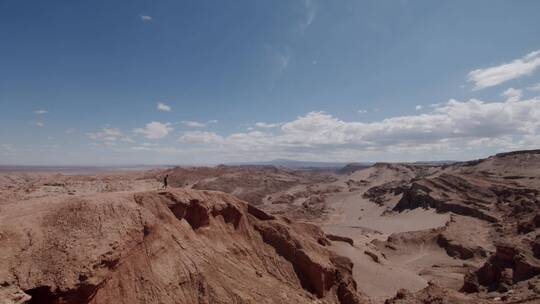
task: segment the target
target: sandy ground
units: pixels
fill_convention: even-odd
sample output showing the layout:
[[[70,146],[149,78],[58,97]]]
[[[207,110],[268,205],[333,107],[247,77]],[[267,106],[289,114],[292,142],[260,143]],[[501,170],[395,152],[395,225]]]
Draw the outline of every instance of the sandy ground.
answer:
[[[379,206],[362,197],[363,191],[357,191],[357,192],[338,194],[329,197],[327,201],[328,205],[333,211],[328,220],[323,226],[330,233],[334,233],[353,238],[358,237],[358,230],[370,232],[372,238],[385,239],[393,233],[422,230],[443,226],[449,219],[449,214],[438,214],[431,210],[417,209],[400,213],[395,213],[383,214],[387,208]]]
[[[373,239],[386,240],[389,235],[393,233],[419,230],[443,226],[448,219],[448,215],[435,214],[431,211],[417,210],[401,214],[380,216],[383,211],[381,207],[376,206],[372,203],[351,195],[347,201],[352,204],[341,202],[340,211],[338,215],[332,217],[331,221],[323,225],[323,230],[327,233],[348,237],[354,240],[354,247],[342,242],[334,242],[333,249],[339,254],[349,257],[355,265],[353,269],[353,275],[361,290],[373,299],[382,301],[394,295],[398,289],[403,288],[413,291],[419,290],[427,286],[427,280],[419,274],[419,270],[437,263],[446,262],[450,259],[443,250],[437,247],[431,248],[412,248],[409,255],[398,258],[381,259],[381,263],[374,262],[364,251],[369,250],[375,252],[370,243]]]
[[[333,242],[332,249],[341,255],[349,257],[354,262],[353,275],[360,289],[375,301],[381,302],[394,295],[398,289],[403,288],[413,291],[419,290],[427,286],[428,279],[419,274],[422,270],[438,263],[448,263],[450,259],[442,249],[437,246],[426,248],[411,248],[407,254],[402,256],[384,258],[370,242],[374,240],[386,240],[391,234],[396,233],[429,229],[444,226],[451,217],[447,214],[438,214],[431,210],[418,209],[406,212],[384,214],[388,206],[380,206],[362,197],[363,193],[373,185],[379,185],[401,177],[397,174],[386,172],[379,174],[371,168],[356,173],[347,179],[353,178],[357,180],[367,179],[374,181],[368,186],[360,187],[357,191],[333,194],[327,197],[327,203],[330,213],[321,226],[326,233],[347,237],[353,239],[354,247],[344,242]],[[375,262],[370,256],[365,254],[366,249],[379,255],[380,263]],[[391,201],[386,204],[392,205],[398,201]]]

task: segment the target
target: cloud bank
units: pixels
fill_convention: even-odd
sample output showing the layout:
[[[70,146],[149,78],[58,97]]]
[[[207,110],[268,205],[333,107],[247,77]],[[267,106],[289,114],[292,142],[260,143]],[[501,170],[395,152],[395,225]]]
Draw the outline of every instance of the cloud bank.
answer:
[[[540,145],[540,99],[517,100],[519,94],[508,92],[508,100],[504,102],[487,102],[475,99],[464,101],[453,100],[433,106],[430,112],[414,115],[393,117],[374,122],[344,121],[324,112],[310,112],[282,125],[276,132],[264,132],[256,131],[233,133],[225,136],[212,132],[186,132],[179,138],[179,142],[201,144],[210,146],[222,153],[246,153],[246,155],[267,156],[294,155],[307,157],[315,155],[335,156],[345,158],[371,151],[409,151],[413,152],[437,150],[466,149],[470,147],[493,146],[510,149]]]

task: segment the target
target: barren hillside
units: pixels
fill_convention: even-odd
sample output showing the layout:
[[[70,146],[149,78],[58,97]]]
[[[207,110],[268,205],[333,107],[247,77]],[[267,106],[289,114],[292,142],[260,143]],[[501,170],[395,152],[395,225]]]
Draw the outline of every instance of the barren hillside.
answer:
[[[293,223],[284,218],[275,218],[229,195],[215,192],[188,190],[175,190],[163,192],[125,192],[53,199],[45,198],[4,205],[0,217],[0,298],[3,303],[364,303],[351,276],[351,262],[328,251],[329,241],[317,227],[309,224]]]

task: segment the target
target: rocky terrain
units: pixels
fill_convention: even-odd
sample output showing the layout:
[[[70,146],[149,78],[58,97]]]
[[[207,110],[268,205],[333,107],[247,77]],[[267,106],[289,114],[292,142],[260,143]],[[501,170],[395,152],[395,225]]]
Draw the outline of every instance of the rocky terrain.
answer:
[[[367,167],[361,164],[352,164],[335,171],[256,165],[201,167],[179,167],[158,170],[77,175],[22,172],[0,174],[0,303],[340,303],[540,303],[540,150],[501,153],[485,159],[458,163],[380,163]],[[169,176],[169,190],[158,190],[165,175]]]
[[[0,298],[3,303],[364,303],[351,276],[353,266],[348,259],[334,254],[327,248],[330,243],[320,229],[310,224],[292,222],[284,218],[276,218],[232,196],[217,192],[189,190],[172,190],[161,192],[122,192],[55,199],[45,198],[4,205],[0,217]]]
[[[255,205],[262,204],[266,202],[279,204],[280,203],[291,203],[288,201],[284,202],[280,201],[281,198],[276,194],[300,185],[309,185],[328,182],[335,180],[330,174],[326,174],[320,170],[308,170],[290,169],[283,167],[256,165],[247,165],[229,166],[222,165],[214,167],[177,167],[160,173],[157,177],[158,179],[164,175],[169,175],[169,182],[171,186],[176,187],[222,191],[232,194]]]
[[[104,193],[135,190],[147,190],[156,189],[162,185],[155,177],[154,171],[142,172],[105,172],[98,173],[74,175],[69,175],[61,173],[41,172],[26,172],[16,171],[10,172],[0,173],[0,205],[9,202],[15,202],[34,198],[53,197],[65,195],[81,195],[99,193]]]
[[[503,301],[510,303],[535,303],[540,301],[538,279],[540,262],[538,253],[540,201],[540,150],[498,154],[486,159],[443,166],[430,174],[416,177],[398,185],[391,183],[386,188],[366,191],[367,197],[376,204],[387,204],[387,214],[397,215],[418,210],[434,210],[440,214],[452,214],[450,220],[442,227],[414,232],[407,232],[391,235],[385,240],[375,242],[382,253],[389,257],[423,246],[440,247],[454,260],[463,260],[463,265],[449,265],[450,260],[443,265],[433,263],[432,268],[445,269],[445,276],[432,269],[421,269],[421,274],[443,286],[459,291],[474,297],[478,300]],[[453,272],[458,280],[453,280],[448,274]]]

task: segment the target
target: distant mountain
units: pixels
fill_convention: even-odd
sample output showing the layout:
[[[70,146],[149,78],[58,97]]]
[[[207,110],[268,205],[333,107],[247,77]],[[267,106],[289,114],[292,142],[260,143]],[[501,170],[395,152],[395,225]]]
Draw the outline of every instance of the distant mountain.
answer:
[[[450,160],[442,160],[438,161],[417,161],[412,164],[427,165],[447,165],[455,163],[459,162],[458,161]]]
[[[344,162],[329,162],[307,161],[303,161],[284,159],[274,159],[276,160],[266,161],[244,162],[229,163],[226,165],[270,165],[291,168],[342,168],[350,163]],[[365,165],[370,165],[373,163],[365,163]]]
[[[266,165],[290,168],[327,169],[334,169],[338,170],[337,173],[344,174],[351,173],[355,171],[363,169],[373,165],[376,162],[329,162],[307,161],[284,159],[274,159],[276,160],[264,161],[242,162],[234,162],[224,164],[226,165]],[[446,160],[442,160],[440,161],[422,161],[410,162],[410,164],[425,165],[449,165],[457,162],[458,161]]]

